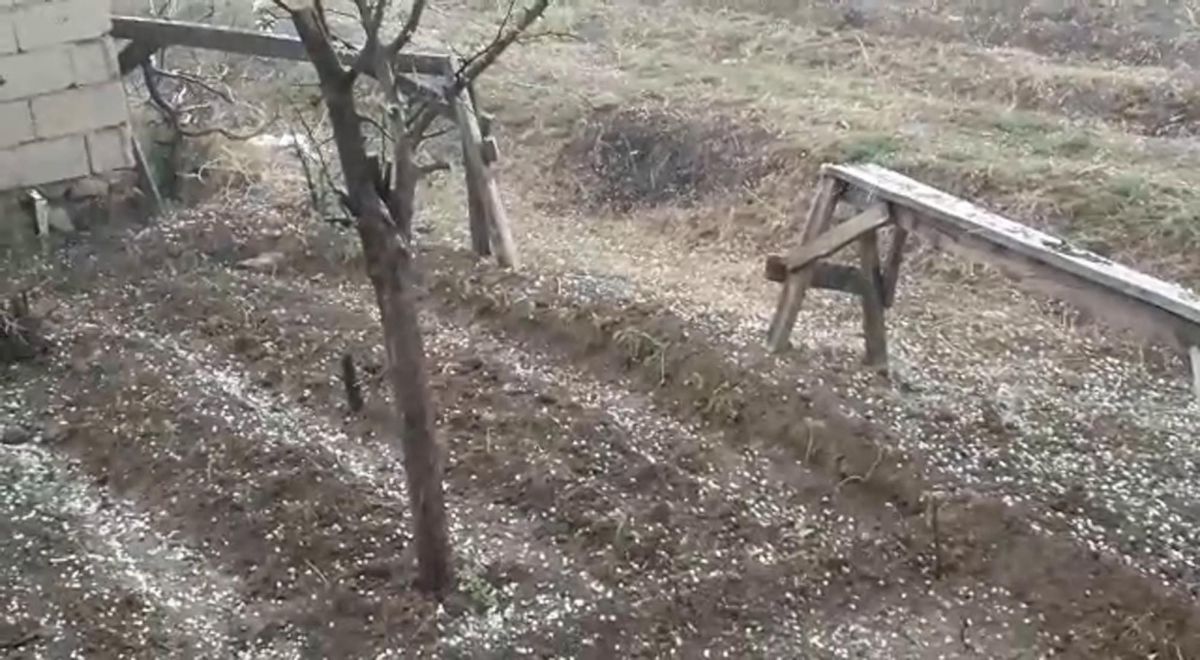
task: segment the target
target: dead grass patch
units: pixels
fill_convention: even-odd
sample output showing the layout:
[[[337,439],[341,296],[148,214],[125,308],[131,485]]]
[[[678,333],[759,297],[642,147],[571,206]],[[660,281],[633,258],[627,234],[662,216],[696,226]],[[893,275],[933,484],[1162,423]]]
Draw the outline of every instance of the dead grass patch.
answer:
[[[583,129],[561,149],[558,162],[575,194],[574,198],[590,208],[608,208],[622,212],[640,208],[667,205],[689,206],[706,197],[753,185],[784,165],[785,157],[778,152],[778,137],[751,119],[741,119],[720,115],[701,117],[662,107],[637,107],[628,109],[596,111],[585,119]]]

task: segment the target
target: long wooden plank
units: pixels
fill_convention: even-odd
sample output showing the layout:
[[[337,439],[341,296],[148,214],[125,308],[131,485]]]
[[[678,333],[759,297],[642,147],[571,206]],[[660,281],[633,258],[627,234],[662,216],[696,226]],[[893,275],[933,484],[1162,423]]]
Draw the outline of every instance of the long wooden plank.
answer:
[[[840,224],[833,226],[810,241],[799,245],[784,259],[784,266],[788,272],[802,269],[817,260],[830,255],[853,242],[861,236],[874,231],[890,222],[891,218],[885,205],[880,204],[873,206]]]
[[[200,49],[216,50],[270,58],[293,60],[308,60],[302,41],[295,37],[191,22],[126,16],[112,16],[112,37],[165,46],[183,46]],[[442,76],[445,69],[446,56],[417,53],[401,53],[397,55],[398,67],[402,71],[427,75]]]
[[[1200,296],[1187,289],[1126,267],[1094,253],[1075,247],[1061,239],[1020,224],[942,191],[885,168],[867,164],[863,165],[827,165],[822,168],[823,172],[858,188],[864,189],[877,198],[908,207],[928,218],[997,245],[1029,259],[1046,264],[1062,271],[1120,292],[1124,295],[1169,311],[1194,323],[1200,324]]]
[[[295,61],[307,61],[307,54],[302,42],[295,37],[188,22],[114,15],[111,20],[113,37],[133,41],[118,55],[122,76],[141,65],[153,50],[169,46],[178,46]],[[402,53],[397,56],[400,69],[415,74],[398,76],[395,83],[404,94],[420,97],[433,105],[440,114],[448,116],[451,111],[441,88],[418,78],[416,74],[444,78],[449,56],[415,53]],[[342,54],[347,65],[355,56],[348,51]]]
[[[776,353],[784,352],[790,344],[789,339],[811,282],[813,269],[803,269],[799,271],[790,272],[785,281],[768,333],[768,347]],[[801,232],[801,244],[809,242],[824,231],[828,226],[839,198],[846,185],[831,177],[821,176],[804,227]]]
[[[1149,339],[1187,350],[1188,346],[1200,346],[1200,326],[1165,309],[1017,252],[980,235],[939,220],[916,214],[899,214],[896,221],[904,228],[919,235],[932,247],[973,260],[993,264],[1023,286],[1069,302],[1108,322],[1112,326],[1136,332]]]

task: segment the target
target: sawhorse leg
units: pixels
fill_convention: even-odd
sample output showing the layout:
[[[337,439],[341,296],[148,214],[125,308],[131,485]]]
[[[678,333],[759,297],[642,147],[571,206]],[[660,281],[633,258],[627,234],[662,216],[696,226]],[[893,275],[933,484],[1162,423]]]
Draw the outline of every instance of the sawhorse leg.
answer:
[[[788,348],[790,336],[812,280],[812,268],[804,268],[787,276],[768,335],[768,346],[773,352],[780,353]],[[844,189],[844,183],[830,177],[823,177],[820,181],[801,236],[801,244],[806,243],[822,233],[829,225],[838,199]]]
[[[1198,400],[1200,400],[1200,346],[1192,346],[1189,350],[1189,354],[1192,372],[1194,393]]]
[[[864,284],[862,297],[863,311],[863,323],[866,351],[866,365],[885,375],[888,371],[888,357],[885,318],[885,285],[880,263],[877,231],[872,231],[859,238],[860,265]]]

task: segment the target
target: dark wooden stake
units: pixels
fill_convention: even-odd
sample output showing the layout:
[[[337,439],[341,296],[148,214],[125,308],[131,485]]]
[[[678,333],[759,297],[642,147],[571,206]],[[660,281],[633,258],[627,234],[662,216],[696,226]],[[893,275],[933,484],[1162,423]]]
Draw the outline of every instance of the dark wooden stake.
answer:
[[[866,363],[886,374],[888,364],[885,319],[885,314],[882,291],[878,247],[878,231],[872,231],[859,238],[860,265],[865,286],[862,297],[863,307],[863,324],[866,347]]]
[[[364,401],[360,384],[352,355],[348,353],[343,355],[341,360],[342,378],[347,398],[348,405],[351,412],[356,413],[360,412],[364,406]]]
[[[903,253],[910,233],[897,222],[894,226],[893,233],[893,240],[887,260],[883,270],[883,304],[887,309],[893,306],[903,258]],[[911,213],[902,209],[893,211],[893,213]]]
[[[463,153],[465,178],[468,197],[468,203],[470,238],[472,250],[477,256],[488,257],[492,254],[488,230],[487,211],[480,191],[483,185],[476,169],[469,164],[469,157],[467,152],[471,147],[464,131],[463,140]]]

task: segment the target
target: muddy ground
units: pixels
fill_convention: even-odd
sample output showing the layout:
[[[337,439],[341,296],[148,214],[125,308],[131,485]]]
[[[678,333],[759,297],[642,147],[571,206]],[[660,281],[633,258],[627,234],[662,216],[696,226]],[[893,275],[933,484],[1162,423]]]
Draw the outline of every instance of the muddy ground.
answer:
[[[778,289],[762,280],[761,259],[794,238],[815,169],[823,159],[881,160],[1036,225],[1060,231],[1149,271],[1195,283],[1193,172],[1195,25],[1177,20],[1188,7],[1058,9],[1051,3],[695,2],[574,4],[551,21],[581,36],[517,49],[480,93],[498,118],[504,192],[527,266],[506,274],[465,255],[462,192],[454,176],[433,178],[421,196],[422,308],[442,440],[459,588],[440,604],[414,592],[403,466],[383,388],[377,320],[353,238],[308,217],[290,155],[260,154],[204,202],[152,226],[100,228],[20,267],[0,263],[0,299],[27,288],[52,350],[0,372],[0,657],[487,657],[1200,658],[1200,407],[1192,402],[1180,356],[1123,337],[1055,302],[1028,296],[992,272],[913,246],[889,322],[895,371],[887,382],[862,369],[857,306],[834,294],[813,293],[787,356],[764,354],[761,336]],[[491,18],[471,2],[431,16],[437,39],[493,33]],[[366,382],[367,408],[351,414],[337,378],[342,355],[354,355]],[[269,268],[240,268],[239,262],[274,252]]]
[[[328,230],[296,224],[290,209],[267,209],[237,218],[204,209],[64,250],[47,269],[36,302],[56,348],[50,356],[3,370],[4,426],[25,430],[2,447],[6,624],[0,644],[13,657],[103,656],[158,657],[535,656],[694,656],[704,649],[736,657],[1139,656],[1154,652],[1190,657],[1200,651],[1196,609],[1187,591],[1078,544],[1061,522],[1039,510],[974,491],[933,485],[932,469],[887,441],[887,433],[837,412],[825,389],[790,385],[804,362],[769,358],[692,325],[666,308],[604,296],[593,282],[497,272],[427,234],[423,323],[430,341],[460,589],[440,605],[413,592],[402,468],[378,375],[382,361],[369,291]],[[341,354],[355,355],[367,374],[368,406],[359,416],[348,413],[336,373]],[[269,273],[240,269],[237,261],[272,248],[286,255]]]

